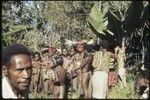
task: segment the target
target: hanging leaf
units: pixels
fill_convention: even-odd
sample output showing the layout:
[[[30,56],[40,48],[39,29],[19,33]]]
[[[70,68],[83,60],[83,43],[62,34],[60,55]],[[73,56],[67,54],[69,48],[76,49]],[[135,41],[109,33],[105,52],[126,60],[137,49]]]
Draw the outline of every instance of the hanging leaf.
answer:
[[[122,34],[123,36],[122,32],[123,34],[121,27],[122,23],[118,16],[113,12],[110,10],[109,10],[107,15],[108,17],[108,23],[107,28],[116,35],[114,36],[117,37],[121,39]]]
[[[125,18],[125,23],[126,21],[125,28],[126,30],[130,32],[132,32],[136,30],[136,28],[142,27],[141,26],[142,21],[140,17],[141,17],[141,13],[143,8],[144,8],[143,3],[143,1],[132,1],[131,5],[130,6],[127,11],[127,16]],[[131,23],[132,21],[132,25]]]
[[[88,19],[87,17],[87,20],[94,28],[98,33],[106,35],[105,34],[103,31],[104,30],[106,30],[106,26],[104,24],[103,20],[103,16],[101,12],[99,12],[98,7],[95,5],[94,5],[91,10],[91,14],[90,12]]]
[[[110,10],[109,11],[113,16],[114,17],[119,21],[121,21],[121,19],[114,13]]]
[[[106,30],[109,34],[114,35],[114,33],[107,29],[108,30]]]

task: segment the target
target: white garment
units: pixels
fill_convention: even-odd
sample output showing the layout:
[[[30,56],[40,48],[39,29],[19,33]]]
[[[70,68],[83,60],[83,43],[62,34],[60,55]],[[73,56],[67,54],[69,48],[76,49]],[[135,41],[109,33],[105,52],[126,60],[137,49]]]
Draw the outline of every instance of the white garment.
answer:
[[[11,86],[10,85],[7,78],[4,76],[2,80],[2,97],[6,99],[6,98],[9,99],[7,98],[11,99],[10,98],[14,99],[18,98],[14,93],[12,90]]]
[[[149,93],[146,93],[149,91],[149,87],[147,87],[143,94],[140,98],[141,99],[148,99],[149,97]]]
[[[118,68],[118,74],[121,76],[125,75],[125,68],[121,67],[122,68]]]
[[[126,69],[122,67],[118,68],[118,75],[120,76],[121,80],[121,86],[125,86],[126,87],[127,86],[126,77]]]
[[[98,99],[105,99],[107,94],[107,89],[108,77],[108,73],[107,73],[104,71],[95,71],[92,77],[92,97]]]

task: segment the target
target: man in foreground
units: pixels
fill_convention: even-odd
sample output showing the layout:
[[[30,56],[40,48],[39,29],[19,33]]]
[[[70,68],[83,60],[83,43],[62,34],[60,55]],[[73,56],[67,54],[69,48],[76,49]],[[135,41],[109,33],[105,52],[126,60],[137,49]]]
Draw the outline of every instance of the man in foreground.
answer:
[[[31,79],[32,71],[32,63],[30,53],[28,49],[25,46],[17,44],[15,44],[10,46],[9,46],[4,49],[2,55],[2,62],[3,66],[5,66],[7,70],[7,77],[3,77],[2,82],[2,94],[3,98],[8,98],[15,99],[13,98],[22,99],[27,99],[28,97],[30,83]]]

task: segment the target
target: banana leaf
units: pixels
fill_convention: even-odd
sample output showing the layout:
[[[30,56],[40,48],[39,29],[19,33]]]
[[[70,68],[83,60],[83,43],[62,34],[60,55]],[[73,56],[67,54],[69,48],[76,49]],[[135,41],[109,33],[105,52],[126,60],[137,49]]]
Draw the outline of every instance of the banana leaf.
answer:
[[[149,3],[143,10],[142,14],[143,13],[142,15],[141,13],[142,23],[142,24],[146,22],[145,21],[149,19]]]
[[[137,28],[141,27],[142,21],[140,17],[141,17],[141,14],[144,7],[143,5],[143,1],[132,1],[131,5],[130,6],[127,11],[127,16],[125,18],[125,24],[126,22],[125,27],[126,31],[133,32],[137,29],[135,28]]]
[[[116,37],[120,38],[122,38],[120,36],[123,35],[123,31],[121,27],[122,25],[121,19],[113,12],[110,10],[109,9],[107,14],[108,18],[108,23],[107,28],[112,32],[113,32]],[[119,37],[118,37],[118,36],[119,36]]]
[[[102,31],[105,30],[106,30],[106,26],[104,24],[103,20],[103,16],[101,12],[99,12],[98,8],[95,4],[92,8],[90,13],[87,19],[87,20],[94,28],[99,34],[101,34],[105,35],[106,34]]]

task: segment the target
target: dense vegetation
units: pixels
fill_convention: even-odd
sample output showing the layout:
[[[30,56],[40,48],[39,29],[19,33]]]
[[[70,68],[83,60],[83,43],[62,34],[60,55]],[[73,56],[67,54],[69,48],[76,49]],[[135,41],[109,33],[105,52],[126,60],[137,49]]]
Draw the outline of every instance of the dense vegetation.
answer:
[[[125,58],[125,62],[127,69],[128,67],[128,72],[132,74],[132,77],[130,77],[130,85],[133,85],[133,80],[134,82],[138,72],[138,67],[144,62],[145,67],[149,67],[149,48],[150,50],[149,43],[149,1],[3,1],[2,4],[2,49],[9,45],[14,43],[18,43],[23,44],[30,48],[32,50],[40,51],[41,48],[45,45],[51,45],[56,47],[60,47],[61,43],[60,37],[72,40],[83,39],[89,40],[91,38],[96,39],[94,40],[101,39],[107,39],[113,49],[116,43],[121,45],[126,48],[125,54],[126,54]],[[129,87],[130,93],[126,94],[125,93],[126,97],[133,98],[129,95],[134,93]],[[113,98],[111,93],[109,92],[110,98]],[[114,89],[113,93],[118,89]]]

